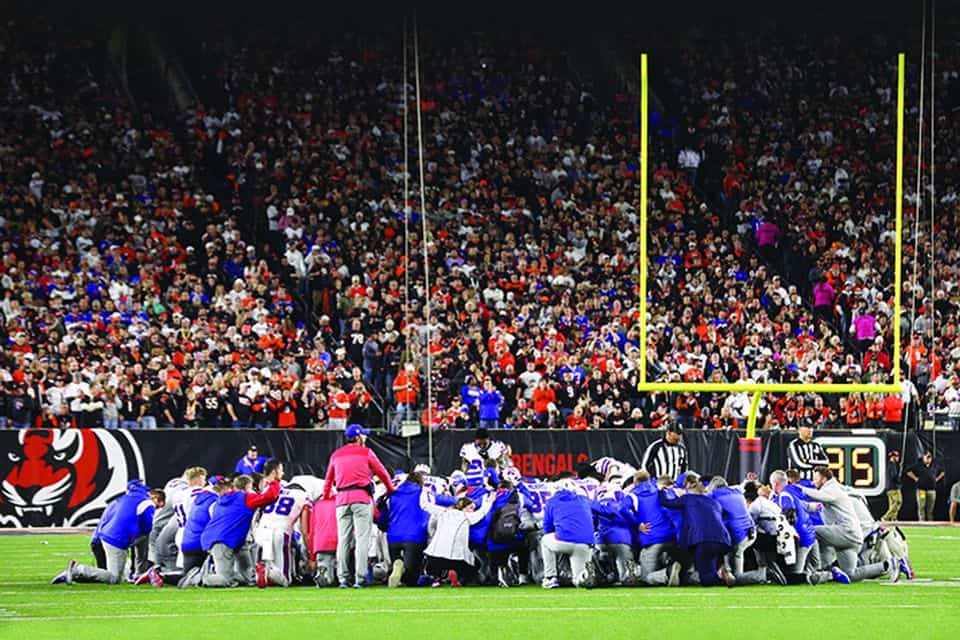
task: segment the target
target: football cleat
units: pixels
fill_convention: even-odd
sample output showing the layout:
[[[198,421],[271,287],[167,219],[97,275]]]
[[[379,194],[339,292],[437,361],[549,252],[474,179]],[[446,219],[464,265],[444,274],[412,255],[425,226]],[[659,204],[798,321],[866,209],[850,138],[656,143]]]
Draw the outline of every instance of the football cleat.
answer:
[[[851,584],[851,581],[848,575],[838,567],[832,567],[831,570],[834,582],[847,585]]]
[[[682,572],[682,567],[681,563],[677,562],[673,562],[670,568],[668,576],[668,586],[672,587],[676,587],[680,585],[681,574]]]
[[[71,585],[73,584],[74,572],[78,563],[74,560],[70,560],[68,564],[64,573],[65,580],[66,584]]]
[[[200,585],[201,579],[202,567],[192,567],[181,579],[177,584],[178,589],[182,589]]]
[[[905,557],[899,559],[899,570],[908,580],[912,580],[914,578],[915,574],[911,564],[907,558]]]
[[[448,577],[451,587],[457,588],[462,586],[460,582],[456,571],[451,569],[448,573]]]
[[[150,573],[151,569],[147,570],[135,578],[133,582],[133,586],[139,586],[150,582]]]
[[[595,586],[597,582],[597,574],[596,567],[591,559],[585,565],[583,581],[578,586],[590,589]]]
[[[771,563],[767,565],[766,573],[767,571],[767,579],[769,583],[781,586],[785,586],[788,584],[785,576],[779,566],[775,563]]]
[[[558,580],[555,578],[551,578],[549,579],[545,579],[542,583],[542,587],[545,589],[552,589],[560,587]]]
[[[394,588],[400,586],[402,578],[405,568],[403,560],[398,559],[393,562],[391,572],[388,578],[388,588]]]
[[[258,561],[255,568],[256,584],[257,587],[262,589],[268,586],[267,574],[265,564],[263,561]]]
[[[149,577],[149,581],[152,587],[157,588],[162,588],[164,585],[164,581],[157,567],[152,567],[148,572]]]
[[[341,581],[339,584],[339,588],[341,589],[345,589],[349,588],[350,585],[345,581]]]
[[[891,557],[887,562],[887,572],[889,580],[894,583],[899,581],[900,575],[900,566],[899,559],[895,557]]]
[[[731,587],[735,586],[736,582],[736,578],[731,572],[727,571],[725,567],[721,566],[718,573],[720,578],[724,583],[727,587]]]

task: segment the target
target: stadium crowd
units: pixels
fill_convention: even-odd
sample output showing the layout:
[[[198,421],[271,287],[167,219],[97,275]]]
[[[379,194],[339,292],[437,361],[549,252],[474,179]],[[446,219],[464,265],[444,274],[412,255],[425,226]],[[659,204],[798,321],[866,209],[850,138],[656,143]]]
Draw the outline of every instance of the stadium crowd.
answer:
[[[93,44],[40,23],[5,25],[0,32],[6,89],[0,109],[0,270],[2,328],[0,426],[333,428],[398,420],[409,412],[433,428],[467,427],[658,428],[670,417],[688,427],[729,428],[741,425],[749,407],[747,395],[640,394],[637,268],[637,129],[633,104],[623,95],[609,102],[572,72],[560,53],[533,39],[521,46],[490,35],[427,40],[423,50],[424,170],[431,280],[425,292],[418,197],[403,201],[403,130],[400,57],[393,42],[343,36],[334,44],[308,39],[295,47],[276,34],[251,36],[237,48],[209,48],[226,108],[135,109],[98,65]],[[654,117],[650,211],[649,378],[665,380],[886,381],[892,364],[893,67],[835,39],[763,37],[743,48],[710,41],[657,62],[676,107]],[[949,234],[937,235],[937,273],[929,273],[929,228],[921,221],[919,278],[904,280],[904,304],[919,290],[919,316],[905,327],[904,356],[912,374],[900,397],[769,396],[764,426],[785,429],[806,421],[832,425],[901,425],[905,414],[929,403],[960,420],[956,310],[960,248]],[[958,223],[954,157],[923,192],[937,200],[938,231]],[[907,195],[904,275],[913,273],[912,232],[916,203]],[[946,154],[957,148],[955,129],[939,107],[938,142]],[[957,55],[946,52],[937,63],[945,82],[956,81]],[[906,182],[912,184],[915,146],[907,135]],[[426,357],[431,362],[433,407],[425,407]],[[914,77],[908,84],[908,106],[918,103]]]
[[[91,539],[97,567],[70,562],[52,583],[95,582],[214,587],[316,585],[360,588],[386,582],[390,587],[475,583],[509,586],[538,582],[547,590],[559,587],[721,585],[844,583],[887,576],[893,582],[914,576],[902,534],[875,521],[862,497],[839,483],[827,467],[817,467],[807,481],[798,470],[772,472],[769,485],[729,486],[724,477],[702,478],[683,464],[667,466],[648,450],[639,468],[605,457],[549,479],[524,478],[510,461],[509,448],[483,430],[461,448],[462,467],[446,477],[432,475],[426,464],[391,476],[365,442],[370,432],[356,424],[345,429],[346,444],[331,455],[325,478],[297,475],[283,485],[283,464],[277,460],[262,460],[254,450],[238,462],[235,478],[216,477],[210,485],[205,468],[191,467],[160,490],[149,490],[138,480],[107,509]],[[126,561],[130,549],[135,550],[129,569]]]

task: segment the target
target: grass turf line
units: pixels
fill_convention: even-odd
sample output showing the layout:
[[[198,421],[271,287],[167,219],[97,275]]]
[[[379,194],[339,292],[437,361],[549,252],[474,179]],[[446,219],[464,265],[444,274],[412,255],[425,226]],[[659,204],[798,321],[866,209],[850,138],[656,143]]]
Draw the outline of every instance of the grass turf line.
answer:
[[[389,589],[376,587],[360,591],[310,588],[209,590],[96,585],[52,586],[47,583],[73,557],[88,563],[87,536],[40,535],[0,537],[0,639],[42,640],[48,638],[170,638],[191,637],[267,640],[273,638],[404,638],[419,635],[425,638],[658,638],[775,638],[820,629],[835,637],[953,638],[960,619],[960,529],[906,529],[918,580],[890,586],[884,579],[848,586],[723,588],[558,590],[546,592],[534,586],[506,590],[494,588]]]

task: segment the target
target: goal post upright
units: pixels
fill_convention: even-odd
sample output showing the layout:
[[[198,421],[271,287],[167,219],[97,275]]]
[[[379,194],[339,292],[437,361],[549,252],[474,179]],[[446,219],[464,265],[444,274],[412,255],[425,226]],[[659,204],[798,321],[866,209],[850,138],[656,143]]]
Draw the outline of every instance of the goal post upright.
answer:
[[[724,383],[701,382],[691,383],[653,382],[647,381],[647,274],[648,266],[647,243],[648,173],[650,169],[648,161],[648,77],[647,54],[641,54],[640,65],[640,217],[639,269],[640,273],[640,364],[638,392],[670,392],[693,393],[709,392],[732,393],[748,393],[752,395],[745,436],[739,439],[741,476],[751,475],[759,479],[761,458],[761,442],[756,433],[756,423],[762,398],[765,393],[899,393],[901,381],[901,346],[900,342],[902,278],[902,234],[904,93],[905,75],[905,53],[899,53],[897,60],[897,101],[895,213],[895,242],[892,382],[878,384],[846,383],[815,384],[809,383]]]

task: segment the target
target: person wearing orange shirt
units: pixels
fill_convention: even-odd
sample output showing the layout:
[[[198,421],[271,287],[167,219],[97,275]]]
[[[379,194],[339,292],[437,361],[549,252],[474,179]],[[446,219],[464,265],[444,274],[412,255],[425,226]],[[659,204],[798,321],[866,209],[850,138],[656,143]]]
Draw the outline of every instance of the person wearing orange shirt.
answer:
[[[887,394],[883,401],[883,418],[886,428],[891,429],[901,429],[903,426],[903,401],[900,394]]]
[[[420,384],[413,364],[409,363],[405,365],[404,370],[397,375],[393,382],[392,390],[397,403],[395,415],[391,423],[391,433],[398,434],[401,421],[413,418],[420,388]]]
[[[545,428],[549,427],[550,404],[556,404],[556,394],[546,378],[541,378],[536,387],[533,393],[533,398],[534,411],[541,426]]]
[[[583,431],[588,429],[588,423],[583,414],[583,408],[581,404],[575,407],[574,412],[567,417],[566,424],[567,428],[571,430]]]
[[[353,398],[347,393],[335,382],[330,382],[329,389],[328,429],[343,430],[347,427]]]
[[[848,396],[844,406],[844,410],[847,427],[851,429],[856,429],[862,427],[865,419],[866,407],[859,393],[853,393]]]
[[[883,399],[880,394],[869,394],[865,407],[866,428],[879,428],[882,426],[884,410]]]

